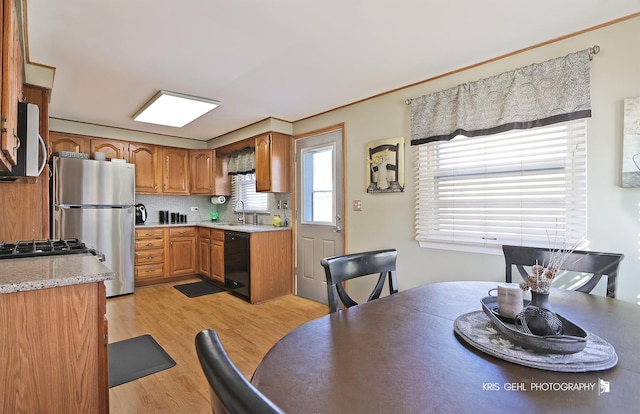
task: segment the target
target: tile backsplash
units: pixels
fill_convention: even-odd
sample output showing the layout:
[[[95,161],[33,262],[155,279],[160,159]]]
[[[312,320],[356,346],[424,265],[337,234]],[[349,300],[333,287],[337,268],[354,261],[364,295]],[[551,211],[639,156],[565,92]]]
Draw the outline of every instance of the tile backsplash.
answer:
[[[211,203],[211,196],[182,196],[160,195],[150,195],[136,194],[136,203],[144,204],[148,212],[147,224],[159,224],[159,212],[166,210],[187,215],[187,223],[196,223],[200,221],[206,221],[210,220],[210,212],[218,212],[219,215],[218,222],[236,222],[238,215],[234,213],[231,201],[231,197],[226,197],[227,201],[223,204],[215,205]],[[290,193],[269,193],[268,198],[269,212],[265,213],[259,213],[259,222],[262,224],[271,224],[272,216],[277,214],[288,221],[289,225],[291,221],[291,212],[290,207],[286,210],[278,209],[278,200],[287,200],[290,206],[291,200]],[[191,207],[197,207],[198,211],[191,211]],[[248,216],[247,220],[251,220]]]

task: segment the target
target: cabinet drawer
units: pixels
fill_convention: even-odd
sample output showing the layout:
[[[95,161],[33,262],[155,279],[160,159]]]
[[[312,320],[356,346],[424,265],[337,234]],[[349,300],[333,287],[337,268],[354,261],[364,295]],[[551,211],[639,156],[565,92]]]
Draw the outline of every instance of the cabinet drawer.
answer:
[[[146,239],[136,240],[135,245],[135,249],[136,251],[141,250],[158,249],[162,249],[164,246],[164,239],[160,238],[161,239]]]
[[[170,238],[175,237],[182,237],[195,236],[196,234],[196,228],[194,227],[179,227],[177,228],[170,228],[169,231],[169,236]]]
[[[163,234],[164,230],[163,228],[156,228],[152,229],[136,229],[136,239],[157,238],[163,238],[164,232]]]
[[[214,240],[224,241],[224,239],[225,235],[224,230],[212,230],[211,233],[211,238]]]
[[[164,255],[164,249],[155,249],[151,250],[143,250],[135,252],[135,261],[136,265],[148,264],[157,263],[163,263]]]
[[[210,238],[210,229],[208,228],[203,228],[199,227],[198,229],[198,233],[199,237],[205,238],[208,239]]]
[[[136,280],[153,279],[158,278],[162,278],[164,275],[164,264],[149,264],[147,265],[135,265],[135,276]]]

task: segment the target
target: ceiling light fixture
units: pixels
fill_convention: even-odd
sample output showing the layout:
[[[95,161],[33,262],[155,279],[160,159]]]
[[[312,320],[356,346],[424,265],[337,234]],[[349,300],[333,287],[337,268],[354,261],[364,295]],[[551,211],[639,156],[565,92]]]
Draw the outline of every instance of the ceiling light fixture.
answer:
[[[133,116],[135,121],[143,122],[176,127],[180,128],[219,106],[220,102],[214,100],[161,90]]]

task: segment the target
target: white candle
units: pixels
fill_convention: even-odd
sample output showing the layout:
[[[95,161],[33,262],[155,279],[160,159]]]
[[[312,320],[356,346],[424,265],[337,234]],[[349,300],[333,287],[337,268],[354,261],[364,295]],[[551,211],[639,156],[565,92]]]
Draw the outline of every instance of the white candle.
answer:
[[[502,283],[498,285],[498,308],[500,315],[509,318],[513,318],[522,311],[523,305],[523,292],[519,285],[514,283]]]

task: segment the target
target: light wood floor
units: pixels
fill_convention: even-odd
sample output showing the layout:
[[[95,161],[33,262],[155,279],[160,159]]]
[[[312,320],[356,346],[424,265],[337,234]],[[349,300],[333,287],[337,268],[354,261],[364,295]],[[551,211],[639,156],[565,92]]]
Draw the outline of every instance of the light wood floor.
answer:
[[[174,367],[110,389],[110,410],[111,414],[132,413],[211,413],[208,385],[200,367],[195,351],[194,337],[201,330],[211,328],[216,329],[229,356],[241,372],[249,379],[267,351],[281,338],[295,327],[328,313],[328,308],[324,305],[291,295],[256,305],[252,305],[226,292],[190,299],[175,289],[173,285],[198,281],[193,280],[136,288],[135,294],[107,299],[107,317],[109,321],[109,343],[149,333],[166,350],[177,363]]]

